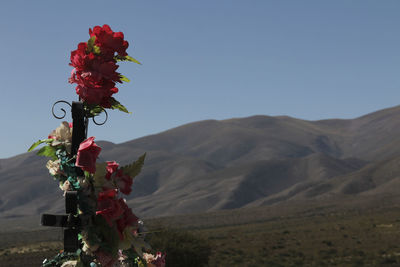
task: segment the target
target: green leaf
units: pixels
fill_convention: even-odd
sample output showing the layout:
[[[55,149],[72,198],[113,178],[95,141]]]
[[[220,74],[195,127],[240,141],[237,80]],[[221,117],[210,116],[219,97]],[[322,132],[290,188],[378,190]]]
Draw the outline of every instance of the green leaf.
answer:
[[[92,117],[93,115],[93,117],[98,115],[104,111],[104,110],[101,106],[97,105],[89,107],[89,112]]]
[[[127,110],[126,107],[125,107],[119,102],[115,99],[116,98],[111,97],[111,108],[113,109],[117,109],[123,112],[131,114],[133,114]]]
[[[43,143],[47,143],[48,144],[52,142],[54,140],[52,139],[42,139],[44,140],[39,140],[33,144],[31,146],[28,150],[28,152],[32,151],[34,149],[39,145]]]
[[[87,44],[87,48],[88,52],[92,52],[93,50],[96,37],[94,36],[93,36],[88,40]]]
[[[101,51],[100,52],[100,47],[99,47],[95,45],[95,41],[96,37],[94,36],[93,36],[88,40],[87,45],[87,52],[94,52],[92,53],[99,55]]]
[[[126,76],[120,74],[119,76],[120,76],[121,81],[128,82],[130,82],[130,78],[129,80]]]
[[[58,159],[56,155],[56,151],[55,147],[49,146],[44,146],[46,147],[42,147],[37,153],[37,155],[43,156],[50,157],[54,160],[56,160]]]
[[[142,65],[139,61],[134,58],[129,56],[125,56],[125,59],[128,61],[133,62],[137,64]]]
[[[134,58],[130,56],[120,57],[122,56],[115,56],[114,59],[118,61],[128,61],[133,62],[137,64],[142,65],[139,61]]]
[[[96,46],[93,46],[93,52],[94,54],[99,55],[101,52],[100,47]]]
[[[97,163],[96,166],[96,171],[94,175],[93,174],[94,185],[95,187],[99,187],[103,185],[105,181],[106,169],[106,167],[107,163],[105,162],[101,163]]]
[[[146,153],[145,153],[141,156],[135,161],[132,164],[124,166],[121,168],[124,174],[131,176],[133,178],[137,176],[141,171],[142,168],[144,164],[145,156],[146,158]]]
[[[84,171],[85,180],[86,179],[90,179],[92,174],[90,172],[86,171]]]

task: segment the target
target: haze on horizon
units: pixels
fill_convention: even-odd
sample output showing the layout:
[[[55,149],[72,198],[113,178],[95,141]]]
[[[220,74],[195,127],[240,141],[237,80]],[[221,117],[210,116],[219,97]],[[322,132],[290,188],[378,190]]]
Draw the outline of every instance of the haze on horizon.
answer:
[[[111,3],[104,1],[67,2],[41,1],[32,2],[19,0],[3,3],[0,13],[1,33],[3,37],[1,44],[0,78],[2,85],[1,121],[2,125],[0,158],[5,158],[25,152],[32,143],[47,136],[61,122],[51,116],[51,105],[58,100],[72,101],[77,99],[74,86],[66,82],[72,68],[68,66],[70,53],[79,42],[88,41],[88,28],[98,25],[109,24],[114,31],[122,31],[130,44],[128,53],[142,62],[142,66],[121,62],[120,72],[132,80],[118,87],[120,91],[116,96],[134,115],[128,115],[111,111],[105,126],[89,125],[89,136],[96,136],[96,140],[106,140],[118,143],[161,131],[190,122],[207,119],[223,119],[256,115],[285,115],[310,120],[337,118],[353,118],[381,109],[398,105],[400,97],[400,51],[400,1],[351,1],[340,0],[331,2],[311,1],[217,1],[209,0],[194,2],[172,0],[167,2],[143,1],[119,1]]]

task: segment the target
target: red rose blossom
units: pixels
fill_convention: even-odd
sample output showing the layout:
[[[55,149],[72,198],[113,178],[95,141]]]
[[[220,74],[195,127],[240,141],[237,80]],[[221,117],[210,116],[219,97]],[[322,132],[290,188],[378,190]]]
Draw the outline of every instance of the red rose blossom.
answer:
[[[111,59],[114,55],[116,51],[119,56],[123,57],[127,55],[126,50],[130,44],[124,39],[124,34],[121,32],[113,32],[109,26],[106,24],[101,27],[96,25],[93,29],[89,29],[89,33],[91,37],[94,36],[96,37],[95,41],[95,45],[97,45],[106,58]]]
[[[120,219],[117,220],[116,223],[120,239],[123,240],[123,235],[124,229],[128,226],[134,226],[136,229],[138,226],[138,218],[127,205],[124,199],[120,198],[122,199],[119,199],[120,206],[123,210],[124,211]]]
[[[133,178],[128,175],[123,173],[123,170],[119,169],[118,170],[119,164],[114,161],[108,161],[107,163],[106,170],[106,174],[105,178],[108,180],[112,179],[117,187],[123,194],[128,195],[130,194],[132,190]]]
[[[86,42],[79,43],[77,49],[71,52],[71,60],[70,65],[74,68],[69,79],[69,83],[77,83],[76,92],[85,103],[99,105],[105,108],[111,108],[112,104],[111,100],[111,96],[119,90],[114,86],[117,82],[122,83],[120,73],[117,72],[118,66],[115,57],[116,52],[121,57],[127,56],[126,50],[129,44],[124,38],[123,32],[113,32],[107,24],[101,27],[96,25],[93,29],[89,29],[90,36],[94,37],[94,47]]]
[[[92,53],[87,53],[87,43],[80,43],[77,50],[71,52],[71,61],[70,65],[74,67],[69,80],[70,83],[77,83],[76,91],[82,100],[90,104],[98,104],[108,108],[110,107],[109,98],[115,93],[119,91],[115,86],[115,82],[121,82],[120,75],[116,70],[118,66],[114,60],[105,61],[104,58],[91,52]]]
[[[77,154],[77,157],[75,165],[85,171],[87,171],[91,173],[95,173],[96,171],[96,160],[101,150],[101,148],[94,143],[94,137],[89,137],[89,138],[82,142],[79,147]]]
[[[115,181],[117,186],[123,194],[128,195],[131,193],[132,189],[133,179],[128,175],[124,174],[122,170],[118,170],[116,175],[115,177]]]
[[[107,171],[106,175],[106,179],[109,180],[110,180],[111,177],[114,172],[118,169],[119,165],[119,164],[114,161],[107,161],[106,171]]]
[[[98,200],[97,198],[98,203],[97,208],[96,215],[101,215],[106,220],[108,224],[112,227],[114,221],[118,219],[124,212],[124,210],[119,200],[115,199],[117,192],[115,189],[110,189],[99,193]]]

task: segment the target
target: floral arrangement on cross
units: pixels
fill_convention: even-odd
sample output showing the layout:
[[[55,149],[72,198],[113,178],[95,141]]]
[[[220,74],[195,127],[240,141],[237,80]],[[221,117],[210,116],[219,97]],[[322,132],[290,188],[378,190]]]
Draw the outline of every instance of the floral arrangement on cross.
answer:
[[[141,155],[137,160],[126,166],[120,166],[116,161],[108,161],[100,164],[96,161],[102,149],[94,141],[94,137],[86,138],[88,118],[92,118],[95,123],[94,117],[103,112],[107,113],[105,109],[115,109],[128,113],[127,109],[112,96],[119,91],[115,83],[129,82],[129,79],[117,72],[119,61],[129,61],[140,64],[137,60],[129,56],[126,51],[129,45],[122,32],[113,32],[107,24],[89,29],[90,39],[86,42],[79,43],[77,49],[71,52],[71,64],[73,68],[69,82],[77,84],[76,91],[83,108],[85,129],[83,129],[86,139],[79,143],[77,148],[73,148],[74,131],[78,131],[78,125],[64,121],[60,126],[50,133],[47,139],[39,140],[27,150],[31,151],[41,144],[45,144],[36,154],[51,158],[46,166],[65,194],[71,191],[77,191],[78,208],[75,217],[79,218],[80,225],[78,237],[80,245],[76,252],[61,252],[54,258],[43,262],[43,267],[54,266],[100,266],[104,267],[119,266],[165,266],[165,254],[158,252],[152,255],[150,246],[144,240],[143,224],[128,206],[123,196],[131,193],[133,180],[140,172],[144,163],[146,154]]]

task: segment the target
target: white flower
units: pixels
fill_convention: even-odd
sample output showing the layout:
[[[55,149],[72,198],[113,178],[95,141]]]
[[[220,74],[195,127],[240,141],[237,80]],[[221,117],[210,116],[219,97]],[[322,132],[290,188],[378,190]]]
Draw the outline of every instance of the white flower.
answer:
[[[49,138],[53,139],[51,146],[57,146],[63,144],[66,148],[67,152],[70,153],[72,138],[72,128],[69,127],[69,123],[65,121],[63,121],[60,125],[59,127],[54,130],[49,134]]]
[[[143,253],[143,259],[147,262],[145,263],[150,263],[156,259],[156,258],[153,254],[147,253]]]
[[[50,174],[54,176],[58,174],[63,174],[63,173],[60,168],[60,160],[52,161],[54,160],[49,160],[46,165],[46,166],[49,170]]]
[[[55,137],[55,139],[62,142],[63,141],[71,141],[72,139],[72,130],[69,126],[69,123],[65,121],[63,121],[58,128],[57,128],[50,133],[50,137],[51,136]]]
[[[69,181],[67,179],[61,187],[61,188],[63,191],[67,191],[70,190],[70,185],[71,185]]]
[[[74,261],[67,261],[62,264],[61,267],[75,267],[77,265],[77,261],[76,260]]]

